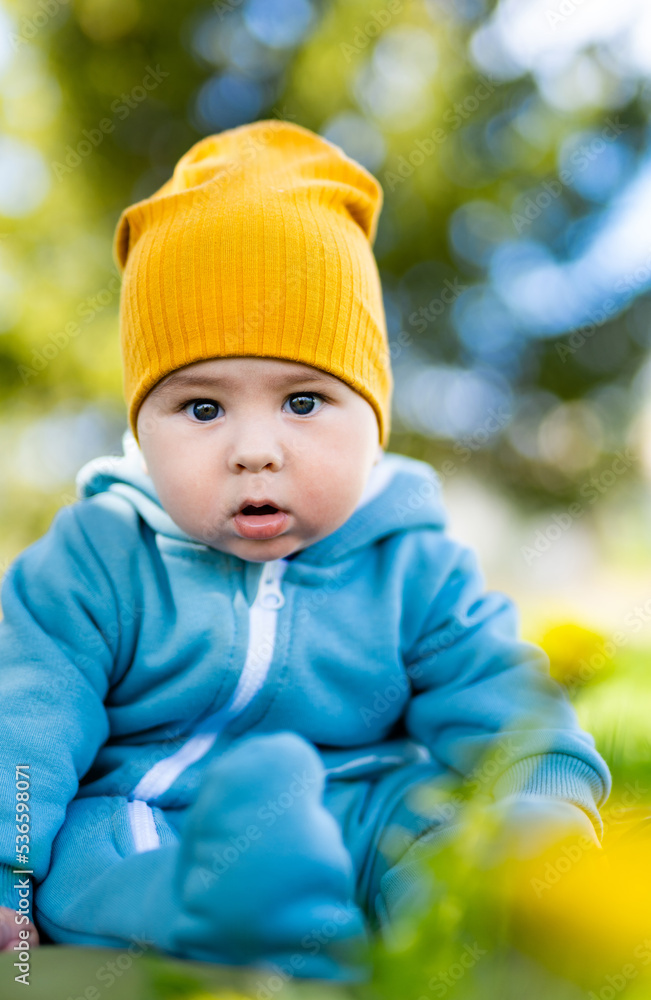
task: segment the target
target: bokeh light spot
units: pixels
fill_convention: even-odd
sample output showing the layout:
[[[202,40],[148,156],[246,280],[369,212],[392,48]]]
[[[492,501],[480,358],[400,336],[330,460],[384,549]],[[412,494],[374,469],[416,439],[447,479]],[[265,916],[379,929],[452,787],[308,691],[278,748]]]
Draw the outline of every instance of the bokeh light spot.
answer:
[[[6,135],[0,135],[0,215],[14,218],[28,215],[40,205],[49,191],[50,180],[45,161],[37,149],[13,137]]]

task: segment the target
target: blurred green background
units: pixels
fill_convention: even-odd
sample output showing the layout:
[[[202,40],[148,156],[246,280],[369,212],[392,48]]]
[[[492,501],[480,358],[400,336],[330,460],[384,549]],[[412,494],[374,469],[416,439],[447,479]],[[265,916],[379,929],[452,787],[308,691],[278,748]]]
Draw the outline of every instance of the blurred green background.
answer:
[[[334,141],[378,176],[386,195],[375,247],[383,285],[396,385],[390,449],[426,459],[441,475],[453,534],[478,548],[489,586],[506,590],[519,602],[526,636],[541,641],[616,775],[614,802],[628,782],[641,781],[638,809],[651,797],[651,670],[651,357],[651,8],[640,0],[100,0],[1,0],[0,28],[0,574],[22,549],[46,531],[57,508],[75,500],[74,476],[82,464],[99,454],[119,453],[127,416],[121,390],[117,312],[120,284],[110,248],[121,209],[149,195],[168,179],[178,158],[202,136],[257,119],[278,117],[305,125]]]
[[[643,0],[505,0],[498,4],[482,0],[201,0],[34,0],[5,0],[0,10],[0,216],[0,472],[2,479],[0,569],[46,529],[56,508],[74,499],[74,474],[90,457],[119,451],[126,420],[121,390],[117,318],[119,287],[110,245],[120,210],[160,187],[183,152],[204,135],[260,118],[283,117],[319,131],[365,164],[382,182],[386,198],[375,247],[383,283],[396,384],[391,449],[425,458],[441,472],[455,530],[479,548],[490,582],[522,594],[526,617],[551,595],[587,624],[616,624],[644,594],[651,540],[648,496],[651,244],[647,222],[651,201],[648,112],[651,102],[651,21]]]

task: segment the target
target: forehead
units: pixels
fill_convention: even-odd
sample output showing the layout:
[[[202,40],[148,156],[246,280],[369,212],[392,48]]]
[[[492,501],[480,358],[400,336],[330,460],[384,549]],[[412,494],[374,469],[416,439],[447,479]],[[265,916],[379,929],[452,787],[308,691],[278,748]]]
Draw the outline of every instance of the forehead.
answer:
[[[171,373],[158,384],[153,391],[158,393],[178,389],[205,385],[226,388],[234,388],[255,381],[273,388],[279,388],[299,382],[303,384],[318,384],[332,388],[345,385],[340,379],[323,371],[304,364],[264,358],[237,357],[233,358],[212,359],[186,366]]]

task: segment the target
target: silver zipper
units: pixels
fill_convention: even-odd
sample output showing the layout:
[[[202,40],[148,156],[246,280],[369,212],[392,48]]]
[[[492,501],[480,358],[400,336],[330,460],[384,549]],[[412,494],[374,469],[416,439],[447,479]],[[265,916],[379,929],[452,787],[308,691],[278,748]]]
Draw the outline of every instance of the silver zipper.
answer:
[[[135,800],[127,802],[128,817],[137,854],[160,847],[160,841],[155,824],[153,811],[145,801]]]
[[[226,711],[229,719],[235,717],[246,707],[263,684],[268,672],[274,649],[277,619],[277,612],[285,605],[285,598],[280,587],[282,576],[288,564],[285,560],[275,560],[264,564],[263,570],[254,602],[249,611],[249,641],[245,663],[236,688],[224,709],[199,725],[198,729],[203,732],[207,728],[212,731],[211,721]]]
[[[245,662],[236,687],[227,704],[197,726],[194,733],[178,751],[158,762],[144,774],[129,796],[130,800],[148,801],[156,798],[168,790],[181,773],[207,753],[226,724],[242,712],[264,684],[273,656],[278,612],[286,602],[280,584],[289,562],[281,558],[264,564],[255,599],[249,611],[249,637]],[[137,850],[148,850],[159,844],[149,844],[149,840],[141,834],[136,840]]]

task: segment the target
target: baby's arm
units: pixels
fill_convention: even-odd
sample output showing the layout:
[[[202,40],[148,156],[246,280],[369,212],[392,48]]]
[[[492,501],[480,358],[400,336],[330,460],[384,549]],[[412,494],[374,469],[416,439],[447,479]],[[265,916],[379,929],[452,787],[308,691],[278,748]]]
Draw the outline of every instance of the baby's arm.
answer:
[[[589,734],[580,728],[575,712],[560,686],[550,677],[547,658],[540,649],[518,638],[517,614],[512,602],[500,593],[486,593],[474,553],[440,533],[427,533],[421,550],[420,609],[416,640],[407,651],[405,662],[412,684],[413,696],[406,710],[405,722],[411,736],[428,747],[434,756],[464,779],[467,792],[491,792],[518,816],[527,812],[515,803],[525,798],[534,811],[562,800],[583,811],[585,816],[566,810],[567,817],[575,816],[577,829],[589,817],[599,835],[603,829],[597,808],[610,793],[610,775]]]
[[[67,805],[77,792],[80,778],[87,772],[110,730],[104,703],[115,654],[117,605],[108,577],[85,534],[74,506],[59,510],[47,534],[23,551],[12,564],[3,579],[1,595],[4,618],[0,623],[0,823],[0,904],[14,915],[19,902],[15,870],[22,864],[33,872],[32,882],[42,882],[49,869],[52,843],[65,818]],[[28,810],[20,812],[20,817],[28,816],[28,839],[23,828],[17,829],[17,793],[15,776],[20,765],[20,778],[29,777]],[[32,918],[32,895],[30,891],[28,917]]]

